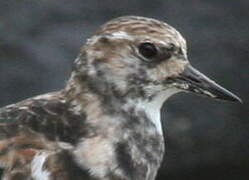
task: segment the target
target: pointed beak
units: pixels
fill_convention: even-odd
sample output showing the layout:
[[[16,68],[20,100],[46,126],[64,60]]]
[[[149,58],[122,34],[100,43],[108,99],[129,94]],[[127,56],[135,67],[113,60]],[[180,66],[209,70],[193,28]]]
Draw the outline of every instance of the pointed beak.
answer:
[[[200,72],[194,68],[189,64],[187,64],[184,70],[177,79],[178,83],[181,85],[178,87],[187,91],[195,93],[200,94],[214,98],[224,100],[238,102],[242,103],[242,101],[239,97],[232,93],[227,90],[216,83]]]

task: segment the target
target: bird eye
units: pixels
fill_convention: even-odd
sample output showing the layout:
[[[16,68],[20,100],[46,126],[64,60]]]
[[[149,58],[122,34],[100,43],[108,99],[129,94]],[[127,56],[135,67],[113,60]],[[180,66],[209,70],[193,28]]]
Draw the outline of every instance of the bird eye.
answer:
[[[152,58],[157,55],[157,49],[154,44],[153,44],[149,42],[143,42],[145,43],[141,43],[138,48],[139,48],[139,50],[140,54],[144,56],[146,58]]]

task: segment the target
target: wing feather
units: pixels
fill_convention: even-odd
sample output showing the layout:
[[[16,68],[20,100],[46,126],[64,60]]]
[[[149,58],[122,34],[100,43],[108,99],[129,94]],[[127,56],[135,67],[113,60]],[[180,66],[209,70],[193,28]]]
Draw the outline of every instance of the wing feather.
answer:
[[[19,178],[24,177],[26,178],[25,173],[30,173],[32,169],[31,167],[37,167],[36,159],[40,157],[38,154],[45,151],[54,152],[53,156],[49,155],[50,159],[59,155],[55,154],[60,150],[69,152],[73,147],[86,132],[86,129],[84,125],[85,119],[84,114],[76,114],[73,109],[62,97],[59,91],[31,98],[15,104],[4,107],[0,109],[0,166],[7,169],[4,176],[8,179],[15,179],[13,178],[9,178],[15,176]],[[39,171],[34,170],[34,174]],[[63,159],[63,156],[59,156]],[[21,172],[21,175],[17,174]]]

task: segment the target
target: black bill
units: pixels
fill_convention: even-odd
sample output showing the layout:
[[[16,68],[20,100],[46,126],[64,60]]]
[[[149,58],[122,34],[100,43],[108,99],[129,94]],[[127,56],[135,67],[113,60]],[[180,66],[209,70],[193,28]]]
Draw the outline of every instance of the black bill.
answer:
[[[242,100],[237,96],[219,85],[201,73],[190,65],[186,65],[185,69],[178,79],[180,86],[179,88],[181,88],[185,90],[199,94],[200,94],[214,98],[230,101],[233,101],[242,103]]]

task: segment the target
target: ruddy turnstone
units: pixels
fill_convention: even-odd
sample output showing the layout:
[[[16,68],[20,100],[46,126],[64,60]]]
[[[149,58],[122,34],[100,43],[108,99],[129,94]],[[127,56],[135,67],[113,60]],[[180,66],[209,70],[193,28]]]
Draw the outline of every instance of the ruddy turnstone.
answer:
[[[8,180],[101,180],[154,180],[163,157],[164,151],[164,141],[160,117],[160,109],[163,103],[171,96],[181,91],[192,92],[214,98],[232,101],[241,101],[238,97],[226,90],[192,67],[188,61],[186,43],[184,39],[178,31],[166,23],[150,18],[131,16],[125,16],[110,21],[103,25],[84,45],[74,63],[72,73],[64,89],[35,97],[4,107],[0,109],[0,164],[4,171],[3,179]]]

